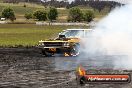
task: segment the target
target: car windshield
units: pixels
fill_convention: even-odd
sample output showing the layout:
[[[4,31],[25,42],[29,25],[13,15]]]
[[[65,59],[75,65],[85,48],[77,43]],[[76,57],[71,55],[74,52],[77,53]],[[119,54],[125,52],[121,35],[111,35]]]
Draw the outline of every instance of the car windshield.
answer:
[[[60,34],[60,35],[64,35],[69,38],[70,37],[83,37],[84,33],[84,31],[82,30],[65,30],[65,31]]]

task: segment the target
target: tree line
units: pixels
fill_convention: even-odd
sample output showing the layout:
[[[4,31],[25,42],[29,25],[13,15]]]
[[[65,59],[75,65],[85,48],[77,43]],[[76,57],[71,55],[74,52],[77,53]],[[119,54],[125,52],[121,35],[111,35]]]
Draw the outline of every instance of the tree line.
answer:
[[[98,10],[100,12],[106,7],[107,7],[111,10],[116,7],[118,7],[124,5],[118,2],[113,1],[109,1],[95,0],[76,0],[74,1],[69,5],[69,9],[71,7],[80,5],[92,7],[94,10]]]
[[[114,8],[118,6],[124,5],[118,2],[113,1],[109,1],[95,0],[75,0],[70,3],[69,4],[68,0],[64,0],[60,1],[56,0],[42,0],[44,1],[38,0],[3,0],[3,2],[8,3],[13,3],[26,2],[30,2],[28,3],[32,2],[41,4],[45,7],[47,7],[51,6],[59,8],[62,7],[70,8],[80,5],[84,6],[91,7],[95,10],[98,10],[100,12],[106,7],[108,7],[110,11]]]
[[[25,13],[24,17],[28,20],[30,19],[34,19],[38,21],[45,21],[49,20],[51,22],[56,21],[58,16],[58,12],[56,8],[54,7],[50,7],[48,11],[42,10],[37,10],[32,13]],[[85,12],[81,11],[81,9],[77,7],[72,7],[74,8],[70,8],[67,20],[69,22],[79,22],[83,21],[90,22],[94,19],[95,15],[94,17],[94,12],[91,10],[86,10]],[[3,9],[1,15],[1,17],[8,19],[12,21],[16,20],[15,13],[13,9],[9,7],[7,7]]]

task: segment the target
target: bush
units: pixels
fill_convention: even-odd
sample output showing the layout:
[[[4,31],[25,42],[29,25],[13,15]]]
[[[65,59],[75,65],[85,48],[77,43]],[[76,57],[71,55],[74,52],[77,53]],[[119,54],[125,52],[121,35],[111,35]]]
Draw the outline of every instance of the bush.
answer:
[[[77,21],[80,22],[81,21],[83,17],[83,13],[82,12],[79,8],[74,7],[70,9],[68,17],[68,21],[77,22]]]
[[[32,13],[27,13],[23,16],[28,20],[32,18]]]
[[[95,15],[94,17],[94,12],[91,10],[87,10],[84,14],[84,21],[90,22],[94,19]]]
[[[52,7],[51,7],[48,13],[48,19],[51,21],[56,20],[56,19],[58,16],[58,12],[56,8]]]
[[[7,7],[3,9],[2,12],[2,17],[6,18],[7,19],[11,19],[9,20],[14,21],[16,19],[15,16],[13,9],[9,8],[11,7]]]
[[[34,12],[33,15],[35,19],[38,19],[38,21],[43,21],[47,20],[47,15],[46,11],[42,10],[38,10]]]
[[[26,7],[26,4],[24,4],[23,7]]]
[[[10,16],[10,20],[13,21],[17,19],[13,16]]]

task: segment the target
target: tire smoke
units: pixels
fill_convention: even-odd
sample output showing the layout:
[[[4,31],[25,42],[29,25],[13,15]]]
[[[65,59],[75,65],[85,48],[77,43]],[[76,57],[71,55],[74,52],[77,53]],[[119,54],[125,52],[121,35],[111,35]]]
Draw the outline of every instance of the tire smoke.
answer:
[[[86,45],[87,45],[85,51],[86,52],[88,56],[93,56],[110,55],[114,55],[120,56],[115,58],[114,58],[113,62],[115,70],[116,69],[132,69],[132,4],[127,4],[127,5],[120,7],[118,7],[115,9],[99,22],[94,29],[92,35],[92,37],[85,40],[86,42],[87,40]]]

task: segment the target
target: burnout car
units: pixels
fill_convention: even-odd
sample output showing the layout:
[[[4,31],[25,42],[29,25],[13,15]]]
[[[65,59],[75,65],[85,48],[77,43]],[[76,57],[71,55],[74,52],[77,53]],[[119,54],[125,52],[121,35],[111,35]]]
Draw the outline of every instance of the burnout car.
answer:
[[[80,53],[80,47],[84,44],[81,44],[81,39],[87,37],[87,36],[92,29],[69,29],[65,30],[60,33],[59,34],[57,38],[43,41],[44,40],[39,41],[39,46],[38,46],[41,50],[44,55],[47,56],[51,56],[55,54],[63,54],[65,56],[78,56]]]

